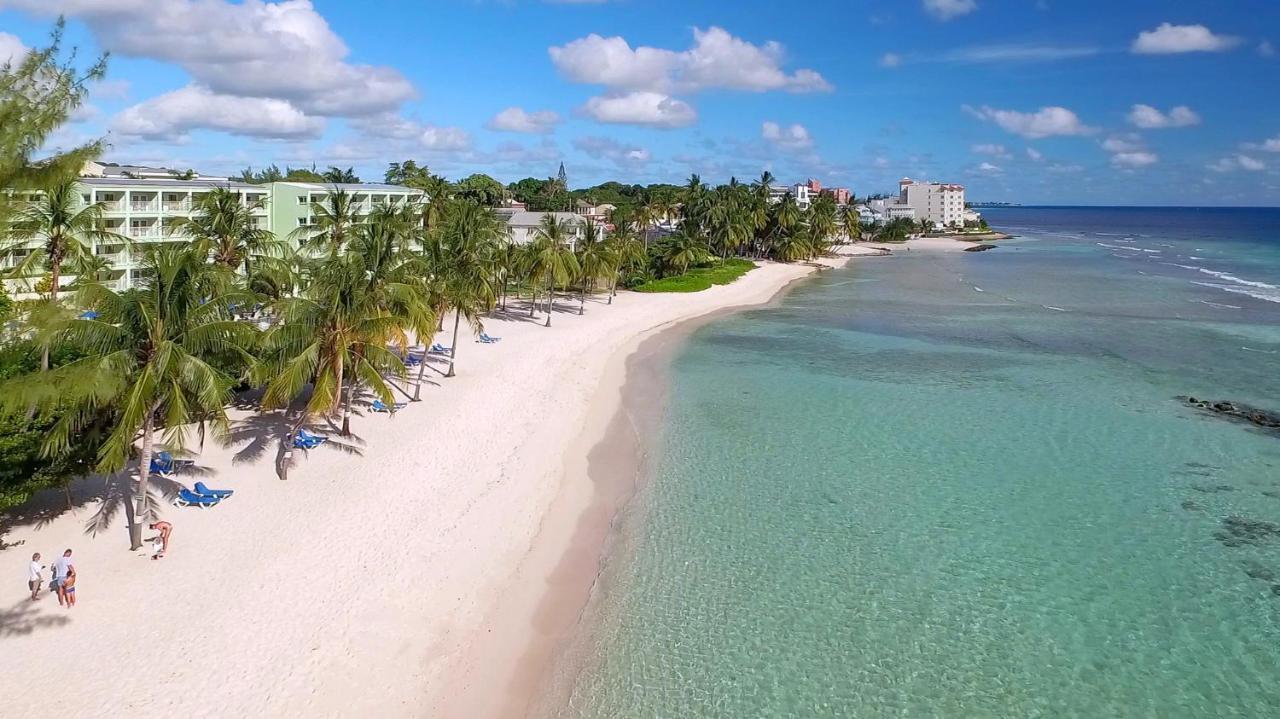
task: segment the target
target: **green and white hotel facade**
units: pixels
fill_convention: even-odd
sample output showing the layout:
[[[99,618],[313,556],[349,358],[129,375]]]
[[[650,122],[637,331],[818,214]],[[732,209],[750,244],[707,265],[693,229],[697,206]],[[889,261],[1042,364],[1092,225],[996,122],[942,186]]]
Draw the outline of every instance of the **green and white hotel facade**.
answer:
[[[296,229],[312,223],[312,202],[322,202],[335,187],[350,193],[358,214],[366,214],[380,204],[418,203],[425,196],[421,190],[389,184],[331,184],[280,182],[258,185],[218,178],[176,179],[140,179],[117,177],[84,177],[79,180],[82,203],[103,202],[106,229],[130,239],[134,246],[133,250],[120,243],[95,243],[92,252],[105,260],[111,271],[106,283],[117,289],[127,289],[137,281],[141,248],[167,243],[182,244],[189,240],[181,231],[173,231],[172,226],[177,218],[190,216],[199,199],[215,188],[227,188],[240,195],[245,204],[262,206],[252,211],[258,226],[269,230],[281,239],[297,243]],[[4,280],[11,295],[18,297],[31,296],[31,286],[37,278]],[[0,273],[4,273],[17,262],[16,258],[0,262]],[[64,287],[75,278],[67,275],[61,283]],[[30,244],[39,245],[41,240],[37,239]]]

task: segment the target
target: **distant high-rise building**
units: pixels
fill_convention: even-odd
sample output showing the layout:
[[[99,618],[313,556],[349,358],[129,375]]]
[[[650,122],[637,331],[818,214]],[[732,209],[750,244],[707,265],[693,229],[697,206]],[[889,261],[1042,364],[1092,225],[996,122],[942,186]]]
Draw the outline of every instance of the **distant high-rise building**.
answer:
[[[937,225],[948,227],[963,227],[965,207],[965,187],[959,184],[914,181],[909,178],[903,178],[900,182],[899,204],[913,207],[917,219],[926,219]]]

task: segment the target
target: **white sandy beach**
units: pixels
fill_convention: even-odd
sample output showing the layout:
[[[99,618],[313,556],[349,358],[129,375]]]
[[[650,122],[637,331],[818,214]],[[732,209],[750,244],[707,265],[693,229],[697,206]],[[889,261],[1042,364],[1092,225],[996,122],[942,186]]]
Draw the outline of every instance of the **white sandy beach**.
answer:
[[[617,407],[625,357],[643,338],[676,322],[728,307],[761,303],[814,267],[767,263],[732,284],[693,294],[620,294],[611,307],[592,299],[580,318],[576,301],[560,301],[551,329],[518,317],[486,321],[487,333],[504,339],[491,346],[460,337],[457,377],[445,380],[429,369],[422,399],[392,417],[364,412],[353,418],[351,450],[342,452],[334,441],[300,458],[286,482],[276,478],[274,441],[255,454],[250,438],[281,431],[282,417],[236,410],[241,440],[226,446],[210,440],[195,460],[208,474],[177,479],[233,489],[236,495],[211,510],[164,508],[164,518],[174,523],[170,557],[149,562],[145,551],[129,552],[123,515],[94,537],[84,531],[99,504],[82,499],[101,491],[101,477],[75,484],[78,508],[41,523],[17,523],[2,539],[13,546],[0,551],[0,575],[8,588],[0,602],[0,702],[7,717],[49,712],[56,691],[58,714],[95,716],[125,711],[146,716],[478,716],[501,712],[515,662],[536,632],[533,604],[525,611],[512,598],[541,596],[548,588],[547,568],[569,548],[574,508],[587,506],[591,490],[576,468]],[[67,546],[75,550],[80,605],[65,611],[51,595],[31,604],[24,593],[27,563],[35,550],[50,564]],[[847,254],[875,253],[861,245],[841,250]],[[964,245],[945,240],[948,251]]]

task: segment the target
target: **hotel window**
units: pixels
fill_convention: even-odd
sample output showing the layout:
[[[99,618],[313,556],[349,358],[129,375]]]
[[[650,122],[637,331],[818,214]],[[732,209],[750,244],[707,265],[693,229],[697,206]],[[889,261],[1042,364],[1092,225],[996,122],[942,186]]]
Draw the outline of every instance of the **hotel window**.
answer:
[[[308,198],[304,196],[298,196],[297,201],[299,205],[304,205],[308,203]]]

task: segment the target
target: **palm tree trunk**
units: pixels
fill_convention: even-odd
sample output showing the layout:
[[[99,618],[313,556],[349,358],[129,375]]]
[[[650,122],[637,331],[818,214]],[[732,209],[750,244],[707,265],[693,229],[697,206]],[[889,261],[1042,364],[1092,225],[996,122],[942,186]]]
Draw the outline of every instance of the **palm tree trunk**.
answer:
[[[58,298],[60,281],[60,261],[55,260],[50,263],[50,274],[51,278],[50,299],[51,305],[56,304]],[[50,364],[50,353],[48,345],[43,344],[41,354],[41,371],[48,371]]]
[[[144,418],[142,430],[142,442],[139,469],[139,477],[135,494],[135,509],[133,521],[129,528],[130,535],[131,551],[139,549],[142,545],[142,524],[147,520],[149,513],[147,491],[149,480],[154,437],[154,414],[158,407],[152,406],[148,410]]]
[[[350,417],[354,391],[354,383],[350,383],[345,390],[345,399],[343,407],[343,413],[341,433],[343,437],[350,437]]]
[[[453,331],[453,337],[452,344],[450,348],[450,358],[448,370],[445,377],[452,377],[456,375],[454,370],[458,343],[458,332],[460,321],[460,310],[455,308],[455,323]]]
[[[580,291],[580,304],[578,313],[581,317],[584,313],[585,303],[585,296],[587,289],[585,280]]]
[[[429,346],[423,340],[423,355],[419,364],[419,368],[415,384],[415,389],[412,401],[416,402],[420,401],[420,392],[426,365],[426,358],[428,354]]]
[[[611,306],[613,298],[616,294],[616,290],[618,279],[617,273],[614,273],[611,284],[610,291],[607,304]]]
[[[530,307],[529,316],[530,318],[534,317],[535,311],[537,304],[536,285],[530,285],[531,292]]]
[[[548,296],[548,305],[546,322],[544,326],[550,327],[551,325],[552,314],[554,310],[554,283],[549,283],[547,292]]]

